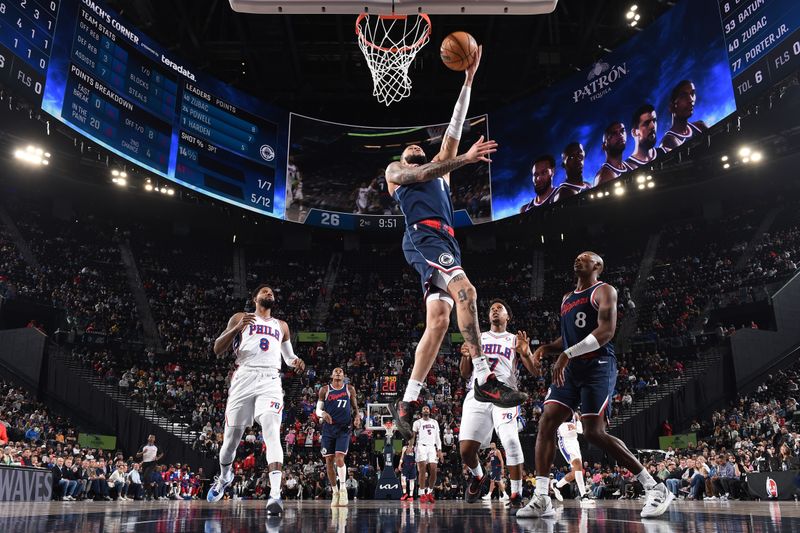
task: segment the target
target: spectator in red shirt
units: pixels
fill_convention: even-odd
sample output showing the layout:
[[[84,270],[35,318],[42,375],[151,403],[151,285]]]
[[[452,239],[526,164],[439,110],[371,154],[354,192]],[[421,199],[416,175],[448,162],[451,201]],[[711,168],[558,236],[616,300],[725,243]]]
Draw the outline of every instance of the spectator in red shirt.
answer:
[[[5,446],[9,441],[7,433],[6,427],[0,420],[0,446]]]

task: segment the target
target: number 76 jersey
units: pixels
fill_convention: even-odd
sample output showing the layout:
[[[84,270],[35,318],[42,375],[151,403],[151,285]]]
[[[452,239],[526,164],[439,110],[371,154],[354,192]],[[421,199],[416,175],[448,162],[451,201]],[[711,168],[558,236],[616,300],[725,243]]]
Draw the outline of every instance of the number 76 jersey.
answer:
[[[563,342],[563,350],[581,341],[596,329],[598,325],[598,314],[599,306],[596,299],[596,291],[606,283],[599,281],[597,283],[581,291],[573,291],[565,295],[562,301],[560,314],[561,330],[561,335]],[[591,359],[604,356],[614,356],[613,344],[609,342],[597,350],[578,357],[577,359]]]
[[[498,380],[512,388],[517,389],[519,373],[516,349],[516,335],[508,332],[498,333],[489,331],[481,333],[481,344],[484,356],[486,356],[490,371],[493,372]],[[473,369],[473,374],[468,384],[468,388],[473,387],[476,376]]]

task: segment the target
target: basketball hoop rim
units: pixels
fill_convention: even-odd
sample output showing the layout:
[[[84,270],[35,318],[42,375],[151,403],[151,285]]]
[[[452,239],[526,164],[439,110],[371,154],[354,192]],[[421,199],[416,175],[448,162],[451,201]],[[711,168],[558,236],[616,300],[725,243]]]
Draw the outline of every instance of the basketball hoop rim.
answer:
[[[371,15],[366,12],[361,12],[357,18],[355,25],[355,32],[358,39],[366,45],[378,51],[392,53],[405,53],[420,48],[429,39],[431,32],[431,21],[429,17],[426,13],[416,13],[417,16],[422,18],[427,23],[427,29],[419,39],[411,45],[407,45],[399,48],[395,47],[389,48],[378,46],[367,39],[362,32],[360,25],[361,21]],[[397,20],[403,20],[407,19],[408,15],[400,14],[392,14],[388,15],[377,15],[380,19]]]

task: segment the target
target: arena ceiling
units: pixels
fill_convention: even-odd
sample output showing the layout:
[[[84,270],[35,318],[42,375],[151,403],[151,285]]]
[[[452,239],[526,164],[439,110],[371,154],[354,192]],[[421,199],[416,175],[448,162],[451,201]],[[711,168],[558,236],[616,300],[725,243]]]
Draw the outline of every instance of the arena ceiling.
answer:
[[[419,54],[412,68],[413,90],[412,97],[387,109],[372,98],[372,81],[354,37],[355,15],[255,15],[234,13],[226,0],[111,0],[110,5],[159,42],[189,60],[195,67],[262,99],[297,112],[337,121],[387,125],[421,123],[447,119],[463,77],[444,68],[438,58],[438,45],[446,34],[458,30],[470,31],[486,48],[475,87],[471,115],[490,111],[511,100],[529,94],[592,64],[607,49],[611,50],[669,9],[674,3],[662,0],[560,0],[554,12],[543,16],[432,16],[432,40]],[[629,27],[624,14],[633,3],[639,3],[640,28]],[[446,108],[431,118],[431,111],[441,105]]]

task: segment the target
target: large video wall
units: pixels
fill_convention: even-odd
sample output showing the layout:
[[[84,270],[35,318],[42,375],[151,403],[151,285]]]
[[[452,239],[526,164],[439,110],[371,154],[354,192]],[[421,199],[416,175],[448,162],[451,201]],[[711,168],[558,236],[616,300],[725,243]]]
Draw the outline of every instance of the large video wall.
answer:
[[[393,198],[387,194],[384,170],[408,144],[421,144],[430,158],[438,151],[449,115],[431,118],[443,123],[400,128],[332,123],[291,113],[208,77],[168,51],[98,0],[0,0],[0,83],[40,104],[43,110],[114,153],[162,177],[246,209],[293,222],[357,230],[389,230],[403,227],[403,218]],[[670,156],[672,149],[701,139],[712,126],[800,62],[800,4],[791,0],[754,1],[682,0],[650,26],[589,67],[538,93],[466,122],[461,143],[462,152],[481,135],[496,139],[501,146],[490,165],[472,165],[452,173],[451,188],[458,227],[489,222],[552,204]]]

